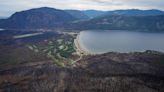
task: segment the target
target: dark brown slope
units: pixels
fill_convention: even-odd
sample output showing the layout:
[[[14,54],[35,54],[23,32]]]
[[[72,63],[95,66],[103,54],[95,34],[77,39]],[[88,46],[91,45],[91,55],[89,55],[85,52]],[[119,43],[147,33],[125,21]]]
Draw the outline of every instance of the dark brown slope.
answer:
[[[28,64],[9,69],[4,69],[6,70],[1,69],[0,74],[0,91],[5,92],[9,91],[10,92],[164,92],[164,54],[159,53],[155,52],[148,51],[143,53],[132,53],[126,54],[128,53],[109,53],[101,55],[91,56],[86,57],[82,60],[78,62],[77,67],[71,68],[63,68],[55,66],[53,63],[45,61],[45,63],[38,63]]]

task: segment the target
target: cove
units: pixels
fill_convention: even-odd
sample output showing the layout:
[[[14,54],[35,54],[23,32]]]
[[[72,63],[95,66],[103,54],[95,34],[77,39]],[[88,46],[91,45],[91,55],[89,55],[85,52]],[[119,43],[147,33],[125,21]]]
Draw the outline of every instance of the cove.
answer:
[[[92,30],[90,31],[81,31],[79,35],[79,43],[82,49],[87,51],[91,53],[98,54],[100,54],[110,52],[119,52],[123,53],[130,52],[142,52],[146,50],[153,50],[157,51],[164,52],[164,33],[158,32],[136,32],[128,31],[118,30],[114,30],[106,31],[102,30],[96,31]]]

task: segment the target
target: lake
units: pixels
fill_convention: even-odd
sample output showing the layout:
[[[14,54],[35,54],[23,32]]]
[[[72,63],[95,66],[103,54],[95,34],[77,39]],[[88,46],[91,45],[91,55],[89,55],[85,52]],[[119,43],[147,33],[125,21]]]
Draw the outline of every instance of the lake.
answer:
[[[80,32],[79,38],[79,42],[82,49],[91,53],[99,54],[109,52],[142,52],[146,50],[153,50],[157,51],[164,52],[164,33],[143,32],[139,32],[121,31],[105,31],[99,30],[101,31],[84,31]]]
[[[5,30],[0,28],[0,31],[4,31]]]

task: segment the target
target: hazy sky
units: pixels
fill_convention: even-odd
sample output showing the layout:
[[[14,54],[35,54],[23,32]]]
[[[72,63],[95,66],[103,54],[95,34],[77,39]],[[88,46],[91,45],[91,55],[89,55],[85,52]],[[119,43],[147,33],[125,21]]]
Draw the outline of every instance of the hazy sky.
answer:
[[[62,9],[74,9],[83,10],[90,9],[103,10],[107,10],[124,9],[157,9],[164,10],[164,0],[0,0],[0,16],[9,16],[15,12],[17,11],[26,10],[31,8],[42,7],[50,7]]]

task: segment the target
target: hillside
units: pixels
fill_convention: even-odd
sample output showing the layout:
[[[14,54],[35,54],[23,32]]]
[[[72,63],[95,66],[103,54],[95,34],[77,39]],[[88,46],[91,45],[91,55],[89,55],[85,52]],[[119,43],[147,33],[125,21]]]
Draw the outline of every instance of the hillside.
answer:
[[[153,16],[160,15],[164,15],[164,12],[159,10],[142,10],[134,9],[131,9],[127,10],[119,10],[109,11],[107,12],[103,15],[102,16],[110,15],[114,15],[127,16]]]
[[[74,10],[62,10],[51,8],[45,7],[33,9],[28,10],[14,13],[12,16],[7,19],[0,19],[0,28],[13,29],[62,29],[81,30],[92,30],[96,29],[115,30],[131,30],[150,31],[163,31],[164,29],[164,12],[159,10],[138,10],[134,9],[128,10],[118,10],[105,12],[105,11],[88,10],[84,11]]]
[[[154,16],[117,16],[107,15],[107,16],[95,18],[88,21],[84,21],[72,24],[67,26],[67,28],[73,27],[71,28],[73,29],[77,29],[86,30],[90,29],[90,30],[94,29],[103,30],[103,29],[108,30],[131,30],[148,31],[163,31],[164,29],[164,15]]]
[[[91,18],[100,17],[109,15],[113,15],[128,16],[153,16],[160,15],[164,15],[164,12],[159,10],[151,9],[153,10],[146,10],[132,9],[128,9],[124,10],[120,10],[106,11],[90,10],[82,11]]]
[[[56,66],[51,62],[46,61],[24,64],[17,66],[8,68],[6,67],[0,70],[0,91],[5,91],[9,90],[12,92],[68,92],[122,92],[164,92],[164,77],[163,73],[164,69],[164,65],[163,61],[164,54],[148,51],[143,53],[129,53],[131,54],[125,53],[109,53],[101,55],[95,56],[88,56],[83,59],[78,63],[76,67],[72,68],[64,68]]]
[[[80,20],[85,20],[89,19],[89,17],[81,11],[77,10],[65,10],[66,12],[70,14],[74,17]]]
[[[84,10],[86,11],[82,11],[82,12],[91,18],[94,18],[102,15],[106,13],[105,11],[93,10]]]
[[[41,7],[43,8],[38,8],[24,11],[18,12],[17,12],[11,16],[11,17],[0,22],[0,27],[3,28],[14,28],[22,29],[31,28],[29,29],[34,28],[51,28],[56,26],[61,25],[66,22],[70,22],[75,20],[77,19],[73,17],[73,16],[66,12],[61,10],[45,7]]]
[[[4,30],[6,31],[1,31],[0,38],[0,92],[8,92],[6,91],[15,92],[110,92],[164,92],[164,86],[164,53],[154,51],[150,51],[129,53],[118,53],[112,52],[104,54],[98,55],[91,55],[83,56],[79,61],[79,55],[73,54],[75,51],[73,45],[74,40],[77,35],[69,33],[60,33],[52,31],[43,31],[27,30],[23,31],[17,30]],[[37,33],[39,35],[33,35]]]

